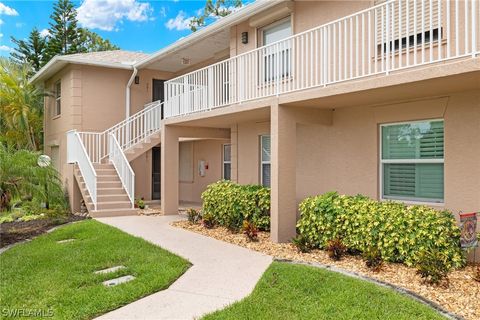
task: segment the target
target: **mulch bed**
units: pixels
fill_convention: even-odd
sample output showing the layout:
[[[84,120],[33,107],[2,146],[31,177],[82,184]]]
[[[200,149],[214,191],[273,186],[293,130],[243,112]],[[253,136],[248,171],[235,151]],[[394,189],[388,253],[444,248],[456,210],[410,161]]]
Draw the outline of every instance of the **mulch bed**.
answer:
[[[244,234],[236,234],[223,227],[217,227],[213,229],[207,229],[200,225],[193,225],[187,221],[176,221],[172,225],[247,248],[281,259],[318,263],[329,265],[397,286],[413,292],[441,306],[446,310],[467,319],[480,319],[480,282],[473,280],[475,266],[468,266],[461,270],[456,270],[450,273],[448,279],[448,285],[435,286],[424,283],[414,268],[408,267],[402,264],[384,263],[380,272],[374,272],[365,266],[364,261],[358,256],[345,256],[341,261],[332,261],[324,250],[313,250],[308,253],[300,253],[292,243],[274,243],[270,241],[270,234],[266,232],[259,232],[258,241],[254,242],[248,241]]]
[[[30,239],[47,232],[50,229],[56,226],[85,219],[85,217],[74,215],[69,215],[69,216],[58,218],[51,218],[39,219],[28,221],[17,221],[0,224],[0,248],[2,248],[12,244]]]

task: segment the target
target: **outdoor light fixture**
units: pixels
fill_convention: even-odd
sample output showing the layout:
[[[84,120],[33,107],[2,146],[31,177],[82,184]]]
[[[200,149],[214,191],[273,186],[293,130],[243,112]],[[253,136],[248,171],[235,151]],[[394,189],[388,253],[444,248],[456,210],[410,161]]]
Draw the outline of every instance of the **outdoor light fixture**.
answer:
[[[190,59],[185,57],[183,58],[182,59],[182,65],[190,65]]]
[[[135,84],[139,84],[139,76],[135,76],[134,81]]]
[[[247,44],[248,42],[248,32],[242,32],[241,35],[242,42],[243,44]]]

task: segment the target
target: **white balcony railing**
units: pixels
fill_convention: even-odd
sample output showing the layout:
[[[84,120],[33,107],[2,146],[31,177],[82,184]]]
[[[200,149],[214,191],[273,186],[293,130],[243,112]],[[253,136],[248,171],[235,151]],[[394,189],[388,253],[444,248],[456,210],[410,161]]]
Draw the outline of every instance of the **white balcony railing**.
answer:
[[[477,0],[392,0],[277,42],[231,58],[173,79],[166,82],[165,118],[193,113],[242,102],[336,83],[381,74],[387,74],[399,70],[469,56],[475,56],[480,48],[479,39],[479,26],[480,12]]]
[[[127,193],[133,208],[134,206],[134,194],[135,176],[134,172],[129,163],[120,145],[116,139],[114,134],[110,132],[109,137],[109,160],[114,166],[118,174],[123,186]]]
[[[99,163],[109,155],[109,135],[113,133],[122,150],[125,150],[140,142],[152,134],[160,131],[162,116],[163,102],[157,101],[146,105],[142,110],[102,132],[78,132],[84,144],[90,158],[93,163]]]
[[[67,132],[67,163],[75,163],[77,164],[82,176],[95,210],[97,209],[97,175],[92,163],[88,155],[79,133],[74,130]]]

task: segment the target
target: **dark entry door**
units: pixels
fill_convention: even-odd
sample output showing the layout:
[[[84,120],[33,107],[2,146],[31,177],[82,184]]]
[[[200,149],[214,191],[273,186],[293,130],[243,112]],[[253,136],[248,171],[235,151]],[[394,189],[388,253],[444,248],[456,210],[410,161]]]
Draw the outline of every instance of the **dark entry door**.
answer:
[[[153,79],[152,90],[152,101],[155,101],[160,100],[162,103],[164,100],[164,84],[165,80],[163,80]],[[161,113],[161,117],[163,120],[163,107]]]
[[[161,199],[161,151],[160,147],[155,147],[153,148],[152,149],[152,200],[157,200]]]

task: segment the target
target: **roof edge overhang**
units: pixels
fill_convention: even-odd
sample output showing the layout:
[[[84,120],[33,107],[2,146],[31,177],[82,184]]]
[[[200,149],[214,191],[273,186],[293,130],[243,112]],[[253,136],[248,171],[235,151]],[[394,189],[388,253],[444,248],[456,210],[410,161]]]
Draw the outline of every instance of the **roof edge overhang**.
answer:
[[[160,50],[148,57],[136,63],[135,67],[139,69],[147,67],[149,64],[170,54],[208,37],[226,28],[228,28],[249,17],[262,11],[275,6],[285,1],[286,0],[257,0],[257,1],[246,6],[242,9],[223,18],[185,37],[178,40],[172,44]]]
[[[102,67],[111,68],[133,70],[133,63],[129,64],[109,62],[103,62],[92,60],[58,55],[53,58],[34,75],[29,81],[32,83],[36,83],[41,82],[49,78],[62,69],[65,65],[70,64],[75,64],[95,66]]]

